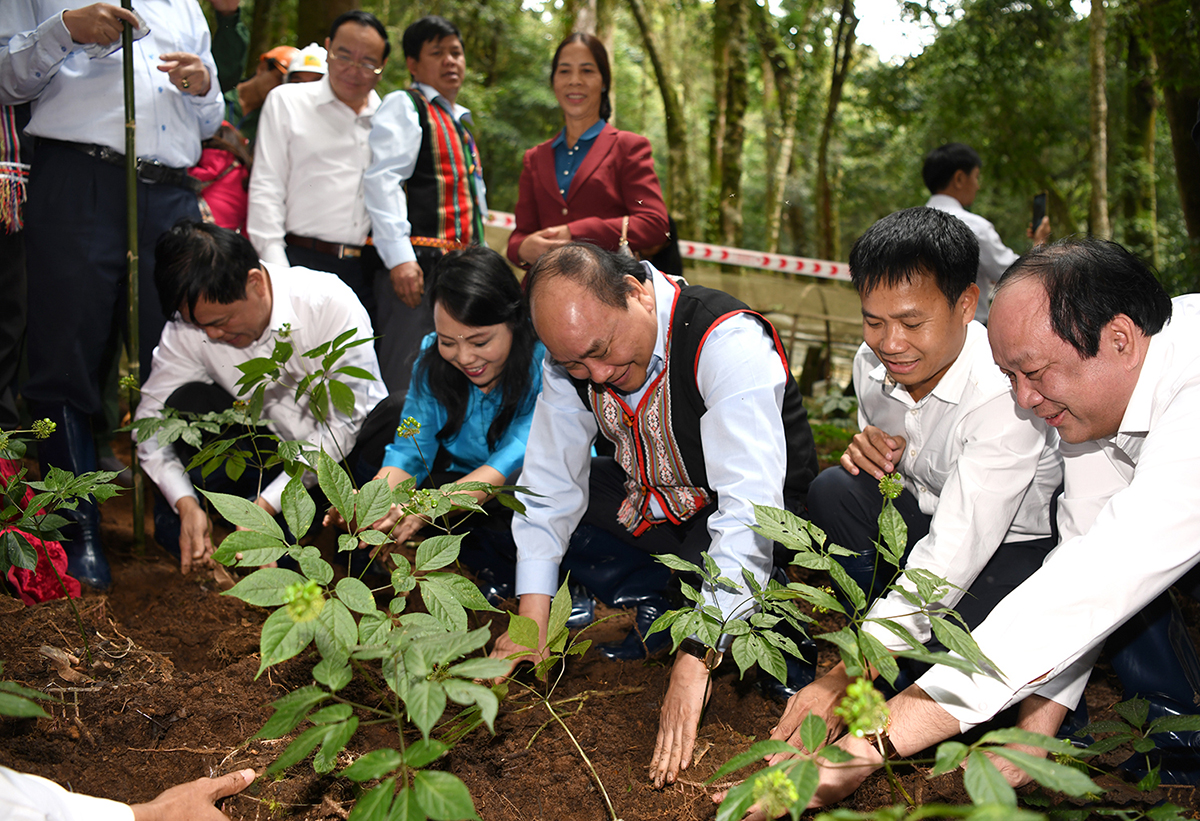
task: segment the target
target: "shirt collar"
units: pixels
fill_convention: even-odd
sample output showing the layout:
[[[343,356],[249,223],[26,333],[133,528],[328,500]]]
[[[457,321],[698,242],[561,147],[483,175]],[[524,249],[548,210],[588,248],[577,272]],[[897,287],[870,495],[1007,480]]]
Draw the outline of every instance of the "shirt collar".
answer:
[[[1118,434],[1138,434],[1150,432],[1155,393],[1166,366],[1167,346],[1158,342],[1157,334],[1148,338],[1148,348],[1136,383],[1118,429]]]
[[[986,330],[983,325],[975,321],[971,321],[968,326],[966,339],[962,349],[950,367],[927,396],[935,396],[942,401],[951,404],[958,404],[971,381],[970,376],[976,349],[981,344],[987,346]],[[867,374],[870,379],[884,384],[891,394],[902,392],[907,397],[907,389],[895,382],[889,377],[885,366],[881,363]]]
[[[601,132],[607,124],[606,120],[600,119],[590,127],[578,138],[577,143],[594,140]],[[552,147],[556,148],[565,143],[565,126],[552,141]]]
[[[647,261],[640,264],[648,271],[654,285],[655,307],[657,322],[657,328],[656,339],[652,358],[665,363],[666,338],[670,325],[678,289],[664,274],[656,269]]]
[[[443,97],[437,89],[430,85],[420,82],[414,81],[413,87],[420,91],[427,101],[431,102],[440,101],[436,104],[449,111],[456,120],[460,120],[465,116],[469,117],[470,110],[456,103],[451,103],[447,98]]]
[[[926,205],[928,207],[946,211],[967,211],[960,201],[951,196],[943,194],[935,194],[931,196]]]
[[[343,106],[359,117],[371,117],[380,105],[380,97],[374,89],[369,93],[366,106],[361,112],[355,112],[335,95],[330,84],[329,77],[326,73],[320,80],[313,84],[317,86],[315,97],[315,102],[317,106],[329,104],[337,104]]]

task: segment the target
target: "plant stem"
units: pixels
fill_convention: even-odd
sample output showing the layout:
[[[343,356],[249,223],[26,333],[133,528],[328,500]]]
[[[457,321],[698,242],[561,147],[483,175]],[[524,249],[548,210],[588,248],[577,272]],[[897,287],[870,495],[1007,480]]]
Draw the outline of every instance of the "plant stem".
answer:
[[[584,751],[574,735],[547,699],[543,702],[546,708],[568,736],[587,766],[600,790],[608,809],[610,815],[613,821],[620,821],[605,787],[590,759]]]
[[[883,748],[882,742],[877,738],[875,744],[883,759],[883,764],[886,778],[889,784],[893,801],[897,790],[903,798],[906,804],[910,807],[915,807],[913,800],[903,787],[899,779],[895,774],[892,768],[892,764],[886,752]]]

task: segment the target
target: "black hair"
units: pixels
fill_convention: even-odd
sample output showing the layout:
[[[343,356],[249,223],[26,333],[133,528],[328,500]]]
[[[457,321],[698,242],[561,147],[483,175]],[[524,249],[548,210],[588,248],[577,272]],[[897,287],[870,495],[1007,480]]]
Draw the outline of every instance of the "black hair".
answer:
[[[581,43],[587,47],[592,55],[602,79],[602,87],[599,114],[600,119],[607,120],[611,118],[612,108],[609,92],[611,85],[611,71],[607,51],[602,41],[593,35],[583,32],[575,32],[561,42],[555,52],[552,61],[550,80],[552,88],[561,53],[565,47],[573,43]]]
[[[501,394],[501,406],[487,433],[488,450],[494,449],[516,416],[535,400],[530,391],[531,379],[530,372],[536,339],[519,283],[504,257],[483,245],[445,253],[437,262],[429,300],[463,325],[478,327],[505,324],[512,333],[512,345],[495,388]],[[447,421],[437,435],[438,440],[449,439],[461,429],[469,401],[471,382],[461,371],[448,362],[437,351],[436,346],[422,355],[414,371],[414,379],[424,380],[433,397],[447,410]]]
[[[451,36],[456,37],[462,43],[462,36],[460,30],[452,23],[439,15],[429,15],[419,19],[407,27],[402,36],[402,47],[406,57],[419,61],[422,48],[426,42],[438,41]]]
[[[861,298],[880,286],[894,287],[902,283],[910,283],[918,276],[932,276],[952,308],[966,289],[976,282],[979,260],[978,240],[968,226],[955,216],[935,208],[915,207],[895,212],[877,221],[853,245],[849,259],[851,279]]]
[[[1051,326],[1056,335],[1072,346],[1084,360],[1098,355],[1103,327],[1118,314],[1127,315],[1146,336],[1157,334],[1171,317],[1173,304],[1149,265],[1117,243],[1095,238],[1066,238],[1051,245],[1037,247],[1018,259],[1003,275],[997,285],[996,294],[1011,284],[1032,277],[1040,281],[1047,296]]]
[[[543,254],[531,268],[525,279],[524,286],[530,303],[543,280],[562,277],[579,284],[603,304],[623,310],[627,310],[627,299],[634,289],[625,277],[631,276],[639,282],[646,282],[647,274],[645,267],[631,256],[611,252],[589,243],[572,242]]]
[[[239,233],[211,224],[184,218],[168,231],[161,235],[156,244],[154,278],[163,314],[171,320],[185,303],[191,316],[200,298],[219,304],[226,305],[246,298],[246,287],[250,270],[261,268],[259,257],[249,240]]]
[[[391,50],[391,46],[386,29],[380,20],[373,14],[357,9],[341,13],[332,23],[328,36],[331,44],[337,32],[344,23],[351,22],[374,29],[382,38],[384,42],[383,60],[387,59]]]
[[[981,160],[977,152],[963,143],[947,143],[932,150],[926,155],[923,166],[922,175],[925,185],[932,194],[940,193],[949,185],[956,172],[961,170],[969,174],[976,168],[981,166]]]

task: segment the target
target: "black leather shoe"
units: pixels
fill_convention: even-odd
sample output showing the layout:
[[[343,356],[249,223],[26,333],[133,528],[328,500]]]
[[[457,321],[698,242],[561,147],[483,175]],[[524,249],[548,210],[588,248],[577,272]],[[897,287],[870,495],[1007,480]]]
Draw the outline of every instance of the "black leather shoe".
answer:
[[[595,603],[589,590],[581,584],[571,582],[568,586],[568,590],[571,596],[571,611],[566,623],[568,629],[580,629],[593,623],[595,619]]]
[[[656,655],[667,649],[671,645],[670,631],[663,630],[648,636],[649,629],[658,618],[669,610],[669,605],[665,597],[657,596],[644,600],[636,606],[634,626],[622,642],[600,645],[597,649],[600,655],[611,660],[636,660]]]

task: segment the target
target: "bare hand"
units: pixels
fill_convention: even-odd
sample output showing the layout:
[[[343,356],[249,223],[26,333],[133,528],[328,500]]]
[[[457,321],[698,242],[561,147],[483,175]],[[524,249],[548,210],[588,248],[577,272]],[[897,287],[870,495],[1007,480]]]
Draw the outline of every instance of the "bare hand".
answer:
[[[240,0],[210,0],[211,4],[216,12],[223,15],[228,15],[232,14],[238,10],[240,4]]]
[[[549,595],[528,593],[521,596],[518,605],[518,614],[534,620],[538,626],[538,647],[534,648],[523,646],[513,641],[506,631],[497,638],[489,656],[494,659],[510,661],[511,665],[506,673],[493,680],[492,684],[500,683],[510,675],[518,664],[530,662],[536,665],[547,657],[546,644],[550,610],[552,600]],[[509,658],[521,654],[515,658]]]
[[[424,276],[420,265],[414,261],[401,263],[390,270],[390,274],[392,285],[397,298],[412,309],[420,304],[424,289]]]
[[[563,224],[539,230],[531,234],[523,240],[518,249],[518,255],[523,262],[532,265],[544,253],[566,244],[572,239],[568,225]]]
[[[1036,231],[1027,228],[1027,235],[1033,239],[1034,246],[1041,246],[1048,242],[1051,232],[1051,228],[1050,221],[1048,216],[1044,216]]]
[[[212,523],[205,511],[201,508],[197,500],[189,496],[181,498],[177,504],[181,525],[179,542],[180,552],[181,572],[186,576],[194,566],[209,566],[214,549],[212,538]]]
[[[882,756],[869,741],[852,736],[846,735],[836,745],[855,756],[855,761],[842,764],[831,763],[823,759],[818,759],[820,778],[820,782],[817,792],[809,804],[810,808],[822,807],[841,801],[861,785],[864,780],[882,765]]]
[[[218,821],[229,818],[213,805],[217,800],[239,793],[254,781],[256,774],[253,769],[246,769],[216,778],[202,778],[170,788],[148,803],[132,805],[134,821]]]
[[[170,82],[186,95],[203,96],[210,90],[211,82],[208,70],[199,57],[195,54],[180,52],[173,52],[159,56],[163,62],[158,66],[159,70],[168,74]]]
[[[90,6],[63,13],[63,22],[74,42],[82,44],[110,44],[121,37],[125,21],[137,29],[137,19],[132,12],[119,7],[105,3],[97,3]]]
[[[895,471],[905,449],[906,441],[902,436],[888,434],[876,427],[868,425],[863,431],[855,435],[840,461],[843,468],[853,475],[858,475],[861,469],[877,479],[882,479],[885,475]]]
[[[827,741],[837,737],[841,734],[842,720],[834,714],[834,709],[845,696],[846,686],[852,681],[845,673],[844,663],[840,664],[792,696],[788,701],[784,713],[777,726],[772,730],[770,738],[774,740],[782,740],[800,749],[805,749],[800,737],[799,728],[810,712],[825,720],[827,727]],[[765,758],[769,765],[794,757],[791,753],[778,753]]]
[[[650,767],[650,777],[656,788],[673,783],[679,771],[690,766],[701,715],[710,693],[708,685],[709,671],[703,661],[686,653],[677,653],[669,686],[660,710],[660,721],[656,744]]]

